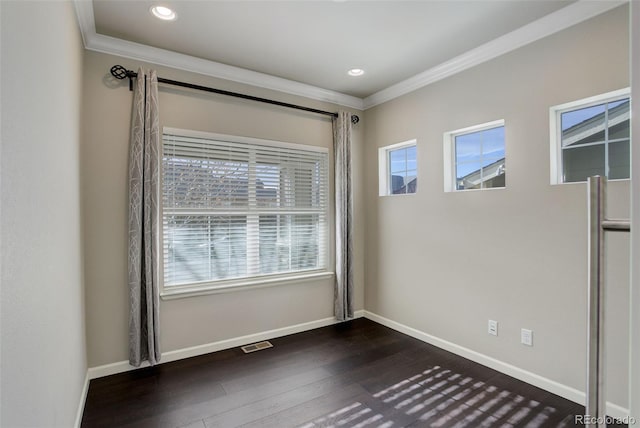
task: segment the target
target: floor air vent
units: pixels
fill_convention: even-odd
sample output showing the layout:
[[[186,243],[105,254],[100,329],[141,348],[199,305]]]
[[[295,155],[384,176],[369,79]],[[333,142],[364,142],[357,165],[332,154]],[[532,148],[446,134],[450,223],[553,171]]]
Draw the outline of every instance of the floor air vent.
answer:
[[[273,347],[273,345],[268,341],[264,341],[252,344],[243,346],[240,348],[246,353],[250,353],[261,350]]]

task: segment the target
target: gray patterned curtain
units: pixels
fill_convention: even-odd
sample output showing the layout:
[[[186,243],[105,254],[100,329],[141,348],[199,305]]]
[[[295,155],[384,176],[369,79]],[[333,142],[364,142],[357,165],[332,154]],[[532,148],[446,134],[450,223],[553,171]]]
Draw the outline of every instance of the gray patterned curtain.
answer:
[[[159,156],[160,146],[157,77],[156,71],[140,68],[137,75],[133,105],[129,161],[129,280],[130,302],[129,337],[129,363],[137,367],[147,359],[152,366],[160,360],[159,335],[158,242]]]
[[[353,208],[351,169],[351,113],[341,111],[333,121],[334,139],[335,174],[336,254],[336,266],[335,303],[334,307],[336,319],[342,321],[353,317],[353,252],[352,248]]]

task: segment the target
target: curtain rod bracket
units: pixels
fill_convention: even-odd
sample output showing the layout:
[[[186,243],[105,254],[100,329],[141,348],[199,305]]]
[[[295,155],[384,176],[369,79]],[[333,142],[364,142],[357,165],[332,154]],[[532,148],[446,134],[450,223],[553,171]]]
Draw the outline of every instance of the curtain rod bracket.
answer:
[[[259,102],[290,108],[326,115],[337,118],[338,114],[330,112],[272,100],[218,89],[196,85],[158,77],[158,82],[193,89],[246,99]],[[129,77],[129,90],[133,91],[133,79],[137,77],[137,73],[120,65],[113,65],[110,70],[111,75],[119,81]],[[351,115],[351,122],[356,125],[360,120],[357,115]]]
[[[128,70],[124,67],[120,65],[115,65],[111,67],[110,72],[113,77],[119,80],[122,80],[129,77],[129,90],[133,92],[133,78],[137,77],[137,73],[130,70]]]

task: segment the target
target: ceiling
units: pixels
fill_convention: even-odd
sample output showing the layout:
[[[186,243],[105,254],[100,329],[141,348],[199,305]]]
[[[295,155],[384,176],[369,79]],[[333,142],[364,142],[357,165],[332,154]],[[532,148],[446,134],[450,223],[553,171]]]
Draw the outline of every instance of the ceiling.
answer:
[[[608,3],[599,13],[621,2],[574,2],[569,0],[465,1],[302,1],[210,1],[180,0],[154,1],[94,0],[87,6],[86,0],[76,0],[83,31],[86,45],[89,36],[103,37],[104,44],[108,42],[128,43],[138,52],[145,48],[154,53],[183,54],[176,57],[181,61],[190,58],[202,67],[205,62],[224,71],[231,80],[246,81],[241,75],[252,76],[267,75],[275,86],[289,82],[301,90],[308,86],[329,93],[335,93],[362,101],[429,70],[435,69],[488,46],[496,46],[511,35],[523,35],[541,22],[548,27],[556,16],[564,16],[563,24],[574,22],[567,18],[569,10],[585,9],[585,4]],[[171,22],[161,21],[150,15],[149,8],[156,4],[168,5],[178,13],[178,19]],[[347,76],[347,70],[361,67],[366,73],[359,77]],[[559,30],[546,28],[547,33]],[[87,24],[93,18],[93,27]]]

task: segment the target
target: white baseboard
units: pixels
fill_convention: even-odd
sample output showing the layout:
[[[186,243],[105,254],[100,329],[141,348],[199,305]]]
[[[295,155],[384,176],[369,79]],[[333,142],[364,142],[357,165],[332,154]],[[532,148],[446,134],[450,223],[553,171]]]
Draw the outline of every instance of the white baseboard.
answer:
[[[586,399],[584,392],[544,377],[504,362],[413,328],[365,310],[364,317],[395,330],[473,361],[555,394],[584,406]],[[629,415],[629,410],[613,403],[607,401],[607,415],[616,418],[623,418]]]
[[[80,428],[81,426],[84,409],[88,392],[89,382],[90,380],[88,370],[87,372],[81,393],[80,400],[77,411],[74,426],[74,428]]]
[[[330,317],[313,321],[271,330],[215,342],[166,352],[162,354],[161,364],[201,355],[266,340],[306,331],[338,323],[334,317]],[[88,379],[93,379],[133,370],[137,368],[130,365],[128,361],[121,361],[115,363],[94,367],[88,369]],[[354,312],[354,318],[359,318],[364,316],[365,310],[359,310]],[[147,367],[150,365],[146,361],[140,367]]]
[[[364,317],[395,330],[493,369],[582,405],[585,405],[585,393],[576,389],[528,371],[472,350],[421,331],[365,310],[359,310],[354,312],[354,318]],[[338,323],[333,317],[322,319],[257,333],[163,353],[161,363],[166,363],[261,341],[306,331]],[[90,380],[137,369],[125,361],[94,367],[88,369],[76,418],[75,428],[80,427]],[[617,418],[623,418],[629,415],[629,410],[621,406],[607,402],[607,415]],[[140,367],[148,367],[149,363],[145,363]]]

